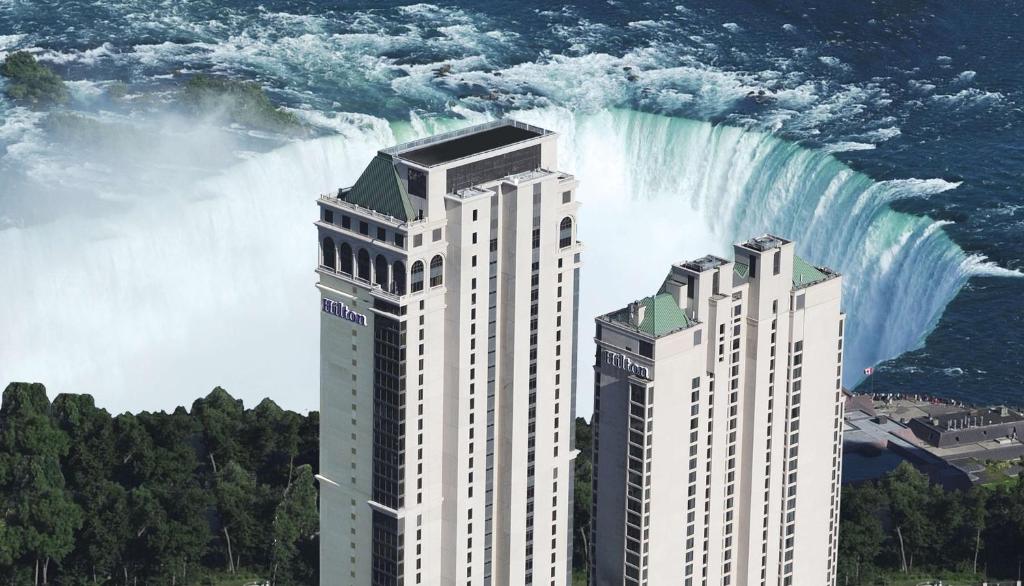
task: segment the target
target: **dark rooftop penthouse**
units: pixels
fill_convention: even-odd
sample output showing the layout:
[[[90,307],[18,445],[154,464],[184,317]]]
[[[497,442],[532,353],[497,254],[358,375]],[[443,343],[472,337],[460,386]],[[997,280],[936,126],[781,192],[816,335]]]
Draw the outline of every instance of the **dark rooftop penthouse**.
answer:
[[[717,268],[729,262],[729,261],[713,255],[706,255],[706,256],[690,261],[683,262],[681,266],[696,272],[703,272]]]
[[[385,149],[381,152],[420,166],[431,167],[501,148],[552,133],[550,131],[512,120],[506,119],[473,126],[460,130],[434,136]]]
[[[752,238],[743,244],[744,247],[762,252],[780,247],[785,244],[788,244],[790,241],[780,237],[770,234],[766,234],[764,235]]]

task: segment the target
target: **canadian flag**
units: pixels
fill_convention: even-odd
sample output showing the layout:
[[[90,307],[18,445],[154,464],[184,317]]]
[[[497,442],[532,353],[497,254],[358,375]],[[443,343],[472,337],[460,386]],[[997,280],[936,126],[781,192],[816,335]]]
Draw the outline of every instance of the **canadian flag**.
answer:
[[[864,369],[864,373],[865,375],[870,376],[873,374],[873,367],[867,367],[865,368]]]

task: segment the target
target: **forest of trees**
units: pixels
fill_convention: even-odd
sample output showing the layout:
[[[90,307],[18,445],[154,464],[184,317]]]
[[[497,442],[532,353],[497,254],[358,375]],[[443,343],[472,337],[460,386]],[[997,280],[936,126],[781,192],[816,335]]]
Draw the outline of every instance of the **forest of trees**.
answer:
[[[905,461],[882,480],[844,488],[842,494],[839,551],[839,585],[877,584],[879,576],[892,576],[900,573],[939,576],[945,573],[986,576],[990,578],[1019,579],[1024,562],[1024,478],[993,486],[977,486],[967,491],[945,491]]]
[[[190,411],[112,415],[96,407],[89,395],[58,395],[51,404],[42,385],[15,383],[6,388],[0,409],[0,566],[0,583],[13,585],[160,584],[219,584],[222,577],[258,577],[276,584],[315,584],[318,559],[317,489],[314,478],[317,456],[318,414],[306,416],[283,410],[268,399],[248,411],[220,387],[193,404]]]
[[[303,415],[283,410],[268,399],[250,410],[219,387],[209,395],[171,413],[110,414],[96,407],[89,395],[59,395],[50,403],[41,384],[13,383],[3,392],[0,420],[0,585],[227,585],[259,580],[282,585],[318,584],[318,525],[316,473],[319,413]],[[839,584],[846,586],[885,584],[896,574],[941,576],[944,572],[1016,579],[1024,561],[1024,480],[957,493],[944,491],[906,463],[881,481],[843,489],[839,550]],[[573,547],[574,584],[585,584],[591,525],[592,427],[578,417]]]

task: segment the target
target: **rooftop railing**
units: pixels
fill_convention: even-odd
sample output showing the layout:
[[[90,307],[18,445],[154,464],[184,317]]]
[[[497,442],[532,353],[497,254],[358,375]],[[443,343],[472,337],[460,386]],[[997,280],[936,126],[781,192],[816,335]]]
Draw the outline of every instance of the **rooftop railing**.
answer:
[[[551,131],[512,119],[502,119],[471,126],[465,128],[411,141],[383,149],[379,152],[393,156],[399,155],[404,152],[428,145],[439,143],[505,126],[511,126],[536,133],[540,136],[552,134]]]
[[[375,210],[358,205],[340,198],[337,193],[328,193],[319,195],[319,200],[327,202],[342,208],[350,209],[368,217],[384,221],[393,225],[405,227],[412,226],[426,221],[426,218],[416,218],[406,221],[387,214],[382,213]]]

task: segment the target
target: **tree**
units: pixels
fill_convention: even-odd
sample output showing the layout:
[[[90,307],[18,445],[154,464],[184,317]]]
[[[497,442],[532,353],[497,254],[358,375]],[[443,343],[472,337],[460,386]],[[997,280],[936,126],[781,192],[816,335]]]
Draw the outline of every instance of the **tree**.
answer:
[[[592,450],[592,428],[583,417],[577,417],[575,423],[576,449],[580,451],[575,460],[574,471],[574,504],[573,567],[575,571],[589,572],[590,562],[590,543],[592,522],[591,518],[592,504],[592,481],[593,473]]]
[[[0,411],[0,510],[6,511],[6,546],[0,549],[7,551],[14,564],[31,564],[34,584],[48,584],[50,562],[58,563],[72,550],[75,531],[81,526],[81,512],[65,489],[65,480],[60,467],[60,460],[68,452],[68,439],[50,418],[50,406],[44,387],[39,384],[13,383],[5,390]]]
[[[310,568],[316,568],[315,564],[302,563],[301,552],[311,546],[315,550],[319,527],[319,521],[317,505],[317,491],[311,466],[303,465],[296,470],[294,479],[285,491],[284,497],[276,509],[273,520],[273,538],[271,578],[271,585],[312,584],[318,582],[314,572],[310,572]]]
[[[298,455],[301,436],[302,417],[296,413],[282,409],[270,399],[265,399],[253,409],[246,412],[244,435],[244,448],[249,457],[259,482],[281,488],[282,493],[291,482],[295,466],[295,460]]]
[[[195,115],[211,115],[249,127],[299,135],[304,134],[306,130],[296,115],[275,106],[266,93],[258,84],[221,77],[200,74],[188,79],[180,96],[182,104]]]
[[[1016,483],[1008,486],[1001,486],[993,490],[987,500],[987,515],[986,526],[983,532],[984,548],[988,553],[989,570],[999,572],[1004,575],[1016,578],[1024,565],[1024,477],[1018,477]]]
[[[847,486],[843,488],[841,503],[839,542],[838,547],[838,574],[846,579],[845,583],[862,584],[862,576],[873,568],[885,537],[879,514],[885,503],[885,499],[881,492],[871,483],[858,487]]]
[[[18,51],[8,55],[0,69],[0,74],[9,79],[6,92],[10,99],[36,107],[53,104],[64,104],[69,100],[70,94],[62,79],[50,69],[38,63],[30,53],[23,51]]]
[[[236,462],[230,461],[218,472],[214,492],[223,540],[228,571],[234,573],[239,569],[244,553],[252,553],[258,531],[256,512],[260,497],[254,477]]]
[[[965,540],[971,554],[971,571],[977,575],[979,559],[983,549],[982,534],[986,529],[986,514],[988,494],[984,489],[974,488],[965,495],[965,509],[963,529],[961,533],[961,545]]]
[[[151,440],[153,459],[145,485],[151,492],[152,498],[159,512],[146,535],[144,550],[146,554],[145,577],[175,584],[179,581],[186,581],[190,566],[199,563],[206,551],[210,536],[206,515],[210,500],[203,488],[199,474],[201,469],[196,453],[196,441],[199,436],[199,427],[184,408],[178,408],[172,413],[142,413],[137,417]]]
[[[60,582],[68,584],[85,584],[107,579],[119,569],[124,546],[129,536],[127,491],[111,479],[116,462],[113,420],[105,410],[96,408],[92,396],[61,394],[53,401],[52,411],[55,422],[69,439],[69,450],[62,462],[67,488],[82,511],[83,524],[75,539],[75,547],[63,564]]]
[[[240,442],[242,435],[244,412],[243,401],[235,399],[221,387],[216,387],[207,397],[196,400],[193,404],[191,414],[198,422],[201,427],[202,439],[206,449],[206,456],[212,468],[212,476],[217,476],[219,466],[231,460],[242,463],[246,463],[245,455],[242,451]]]
[[[935,537],[935,528],[929,515],[932,495],[927,477],[904,460],[884,480],[885,489],[889,500],[889,508],[894,524],[901,562],[901,570],[906,573],[913,568],[915,558],[927,553],[932,545]]]

